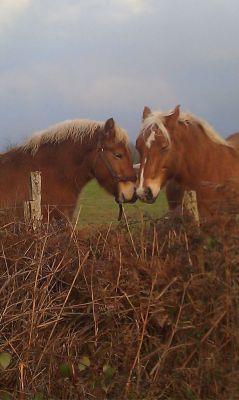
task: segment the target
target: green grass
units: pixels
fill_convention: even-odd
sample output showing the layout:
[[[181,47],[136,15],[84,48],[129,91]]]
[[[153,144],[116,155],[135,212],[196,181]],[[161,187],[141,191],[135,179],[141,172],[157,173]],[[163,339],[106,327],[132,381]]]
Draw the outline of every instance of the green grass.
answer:
[[[94,224],[105,224],[117,222],[118,214],[119,209],[112,196],[105,192],[103,188],[99,186],[95,180],[89,183],[82,191],[78,201],[78,211],[80,211],[79,218],[79,225]],[[123,206],[128,219],[136,220],[140,221],[143,216],[154,218],[158,218],[166,212],[168,208],[164,191],[162,191],[155,203],[151,205],[143,203],[139,201],[133,204],[127,204]]]

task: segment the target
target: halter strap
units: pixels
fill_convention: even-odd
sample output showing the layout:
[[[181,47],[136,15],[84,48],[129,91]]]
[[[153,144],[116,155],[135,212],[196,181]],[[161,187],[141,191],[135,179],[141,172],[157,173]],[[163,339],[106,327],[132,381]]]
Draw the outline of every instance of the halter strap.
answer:
[[[95,172],[95,168],[99,157],[104,163],[112,178],[117,182],[125,182],[129,181],[132,182],[136,182],[137,179],[136,176],[130,175],[132,176],[125,176],[119,175],[116,173],[108,159],[104,156],[104,149],[101,145],[97,150],[97,154],[92,168],[94,176],[96,176]]]
[[[135,175],[129,176],[122,176],[117,174],[113,168],[110,162],[104,155],[104,147],[99,144],[98,143],[97,154],[93,163],[92,172],[95,177],[96,177],[95,171],[97,162],[100,157],[102,161],[103,161],[112,178],[117,182],[125,182],[129,181],[132,182],[136,182],[137,179]],[[118,221],[122,220],[123,208],[122,203],[118,203],[119,208]]]

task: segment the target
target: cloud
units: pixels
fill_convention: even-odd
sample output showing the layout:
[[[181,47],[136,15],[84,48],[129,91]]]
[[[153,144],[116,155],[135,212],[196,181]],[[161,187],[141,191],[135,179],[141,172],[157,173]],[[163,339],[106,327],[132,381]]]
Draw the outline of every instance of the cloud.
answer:
[[[115,0],[110,0],[109,2],[109,6],[108,10],[110,10],[109,16],[110,15],[117,20],[118,18],[118,20],[130,17],[133,15],[141,14],[145,12],[150,10],[150,0],[149,1],[141,0],[120,0],[116,2]]]
[[[82,117],[100,119],[110,115],[115,116],[124,127],[125,120],[133,133],[140,120],[142,107],[147,104],[154,109],[169,109],[179,103],[193,112],[206,118],[216,127],[229,132],[238,129],[238,116],[239,48],[235,39],[239,33],[239,25],[237,20],[239,5],[238,0],[231,0],[230,5],[224,0],[212,0],[208,2],[194,2],[187,0],[95,0],[0,0],[0,39],[1,43],[0,100],[0,134],[5,137],[15,132],[30,131],[43,128],[49,124],[67,118]]]
[[[10,28],[13,27],[16,22],[17,18],[19,18],[24,11],[26,11],[29,6],[31,2],[31,0],[1,0],[0,5],[0,32],[4,32]]]
[[[82,0],[70,0],[51,0],[51,2],[44,0],[34,2],[31,0],[19,0],[21,2],[32,3],[32,7],[35,11],[37,17],[43,23],[70,27],[69,23],[74,25],[87,24],[89,25],[94,24],[94,21],[105,21],[103,22],[111,21],[116,23],[121,22],[135,15],[139,15],[150,10],[152,5],[155,0],[107,0],[92,0],[88,1]],[[15,3],[18,1],[17,0],[3,0]]]
[[[89,80],[86,76],[90,68],[86,63],[80,77],[77,66],[67,64],[59,66],[47,63],[29,65],[26,71],[24,67],[8,70],[0,75],[0,87],[5,95],[0,104],[1,112],[7,122],[6,114],[11,118],[11,124],[1,121],[4,137],[14,138],[18,132],[18,137],[44,128],[51,124],[65,119],[78,118],[86,118],[103,120],[111,116],[115,118],[122,126],[128,130],[132,140],[136,137],[137,128],[140,124],[141,114],[144,105],[148,105],[154,109],[167,109],[177,104],[177,97],[172,86],[161,76],[149,77],[146,81],[140,73],[129,77],[127,73],[117,73],[101,70]],[[10,127],[16,125],[15,129]]]
[[[47,3],[47,5],[43,3],[39,3],[36,8],[38,11],[38,17],[43,21],[48,24],[58,25],[62,26],[66,26],[70,23],[71,24],[79,23],[81,16],[82,18],[83,2],[81,1],[74,2],[62,1],[56,1],[58,2],[53,1]],[[47,14],[46,11],[46,5],[47,7]]]
[[[91,77],[90,81],[86,79],[86,75],[89,71],[89,65],[85,64],[80,77],[77,66],[67,64],[59,66],[47,63],[29,65],[26,71],[24,67],[20,68],[7,70],[0,75],[0,83],[1,89],[5,94],[5,101],[21,97],[30,104],[34,101],[38,101],[41,98],[47,97],[52,93],[60,98],[71,107],[77,108],[77,105],[81,103],[88,107],[95,108],[99,108],[100,104],[112,104],[116,103],[121,108],[128,108],[128,104],[150,101],[153,105],[158,106],[158,99],[160,94],[162,106],[167,106],[167,103],[172,103],[176,97],[172,88],[169,83],[164,80],[160,74],[156,77],[148,77],[146,81],[140,74],[133,76],[129,76],[125,73],[105,73],[104,69],[98,71],[97,75]]]
[[[129,105],[138,104],[136,105],[143,104],[150,102],[150,106],[155,107],[159,107],[159,94],[162,99],[160,106],[167,107],[167,104],[172,104],[175,100],[176,96],[173,89],[167,81],[159,74],[157,78],[153,77],[148,77],[147,81],[141,76],[127,76],[116,74],[118,75],[103,76],[94,80],[89,87],[86,98],[89,104],[94,104],[96,105],[100,103],[105,104],[117,104],[120,109],[128,109]]]

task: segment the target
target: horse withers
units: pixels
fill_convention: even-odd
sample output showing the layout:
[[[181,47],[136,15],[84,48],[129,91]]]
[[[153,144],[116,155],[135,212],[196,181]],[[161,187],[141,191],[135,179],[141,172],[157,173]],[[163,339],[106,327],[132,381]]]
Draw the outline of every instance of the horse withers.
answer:
[[[239,153],[232,142],[232,139],[227,141],[220,137],[208,123],[188,113],[181,113],[178,105],[174,110],[164,113],[157,111],[153,112],[147,107],[144,108],[142,126],[136,144],[140,157],[139,185],[136,191],[138,197],[144,202],[153,203],[156,199],[162,187],[172,179],[184,188],[188,190],[193,190],[197,191],[198,206],[201,215],[212,215],[216,207],[221,205],[222,198],[220,195],[220,188],[224,185],[238,186],[239,182]]]
[[[28,200],[29,175],[31,171],[41,171],[42,179],[42,199],[43,211],[50,210],[50,217],[60,218],[63,214],[70,218],[73,214],[78,196],[85,183],[95,178],[106,191],[113,195],[118,203],[135,202],[136,177],[133,167],[127,132],[115,123],[114,119],[110,118],[105,123],[91,120],[70,120],[59,123],[33,135],[23,144],[13,148],[0,155],[0,208],[4,210],[11,210],[21,215],[23,214],[23,202]]]

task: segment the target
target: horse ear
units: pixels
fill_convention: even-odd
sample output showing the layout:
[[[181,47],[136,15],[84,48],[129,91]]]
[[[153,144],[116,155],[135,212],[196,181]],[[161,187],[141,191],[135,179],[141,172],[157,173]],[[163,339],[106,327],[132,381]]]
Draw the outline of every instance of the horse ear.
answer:
[[[145,120],[152,112],[150,108],[146,106],[145,106],[143,111],[142,120]]]
[[[113,118],[110,118],[106,120],[104,127],[105,132],[108,133],[106,132],[112,133],[112,129],[113,130],[115,126],[115,122]]]
[[[166,124],[168,128],[173,129],[175,126],[178,120],[180,113],[180,105],[177,105],[173,111],[168,115],[165,117],[166,121]]]

